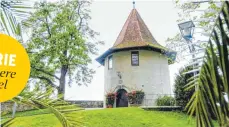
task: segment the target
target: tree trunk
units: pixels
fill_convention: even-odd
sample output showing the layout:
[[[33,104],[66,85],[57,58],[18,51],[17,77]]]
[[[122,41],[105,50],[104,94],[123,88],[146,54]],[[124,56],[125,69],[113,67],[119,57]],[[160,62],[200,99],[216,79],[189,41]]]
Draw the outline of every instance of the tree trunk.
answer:
[[[63,94],[64,95],[65,94],[65,88],[66,80],[66,76],[68,69],[68,65],[65,64],[67,63],[63,63],[62,67],[61,68],[61,74],[59,83],[59,87],[58,94]],[[67,58],[67,52],[66,49],[63,53]],[[63,95],[63,98],[65,97]]]
[[[66,80],[66,76],[68,68],[67,65],[63,65],[61,68],[61,74],[59,83],[59,87],[58,94],[65,94],[65,88]]]

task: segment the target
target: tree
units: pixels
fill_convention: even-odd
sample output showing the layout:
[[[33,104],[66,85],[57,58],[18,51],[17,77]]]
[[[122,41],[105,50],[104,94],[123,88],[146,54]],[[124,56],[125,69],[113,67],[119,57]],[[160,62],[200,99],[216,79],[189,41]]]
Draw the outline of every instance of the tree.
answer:
[[[79,110],[81,109],[75,105],[70,104],[63,100],[62,95],[59,95],[59,96],[55,98],[51,97],[54,91],[53,88],[47,87],[46,87],[44,91],[41,90],[36,88],[31,91],[27,89],[30,87],[26,87],[26,88],[19,96],[15,97],[12,101],[14,101],[19,104],[21,103],[38,108],[40,107],[49,109],[58,119],[64,127],[81,126],[83,126],[83,123],[81,121],[81,117],[80,117],[74,113]],[[0,28],[1,32],[2,32],[18,39],[22,39],[22,33],[25,33],[24,29],[22,29],[22,24],[27,26],[31,25],[26,22],[25,23],[26,19],[30,14],[28,10],[22,10],[24,9],[33,9],[32,7],[27,5],[33,5],[27,1],[21,0],[14,1],[10,0],[3,0],[1,1],[0,2],[1,6],[0,11]],[[81,26],[82,28],[80,32],[85,31],[83,35],[86,37],[87,35],[92,36],[98,34],[92,31],[87,27]],[[10,122],[16,122],[12,119],[8,121],[1,124],[0,125],[1,126],[8,126],[12,123]],[[78,24],[85,25],[82,20],[87,19],[90,17],[86,16],[88,17],[80,17],[80,21],[82,21]],[[88,46],[92,46],[94,45],[89,42],[88,41]],[[82,14],[82,13],[79,9],[77,12]],[[39,84],[39,88],[41,86],[40,82]],[[20,40],[21,43],[24,40]],[[50,74],[52,73],[48,73],[46,74]]]
[[[193,76],[192,72],[191,74],[185,74],[185,72],[187,72],[192,69],[189,67],[184,68],[180,69],[179,74],[176,75],[174,87],[176,88],[174,90],[176,103],[179,107],[180,106],[184,109],[194,92],[194,89],[188,90],[185,89],[185,85],[189,82],[189,79]]]
[[[229,93],[229,61],[228,54],[229,38],[228,34],[229,28],[229,13],[228,15],[229,7],[229,2],[225,1],[222,7],[215,24],[213,31],[209,40],[209,44],[206,51],[203,64],[200,71],[198,78],[188,83],[189,88],[196,86],[196,90],[191,99],[187,105],[188,111],[191,115],[195,113],[196,117],[196,125],[199,127],[212,127],[214,126],[209,112],[212,111],[216,117],[218,122],[219,126],[224,127],[229,127],[229,103],[228,99]]]
[[[47,3],[45,2],[36,4],[35,8],[36,12],[26,21],[31,25],[33,31],[31,36],[28,42],[28,52],[30,52],[31,68],[31,78],[35,79],[39,79],[40,82],[48,84],[58,89],[58,93],[64,93],[67,79],[70,86],[74,80],[78,85],[86,85],[91,82],[93,75],[94,71],[87,66],[91,63],[90,54],[96,54],[96,45],[100,43],[95,41],[95,36],[99,34],[90,29],[87,22],[90,18],[89,13],[88,15],[89,10],[87,8],[90,3],[87,1],[83,1],[73,0],[66,3],[67,4],[57,3]],[[93,42],[87,41],[92,40]]]

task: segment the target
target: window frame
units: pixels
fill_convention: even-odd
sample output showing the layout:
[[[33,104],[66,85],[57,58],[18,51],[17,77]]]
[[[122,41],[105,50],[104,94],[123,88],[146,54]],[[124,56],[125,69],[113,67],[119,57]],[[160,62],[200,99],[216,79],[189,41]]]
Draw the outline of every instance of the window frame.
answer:
[[[131,65],[134,66],[139,66],[140,62],[139,55],[139,51],[131,51]],[[137,54],[138,60],[138,64],[134,64],[133,61],[133,54]]]
[[[108,65],[108,70],[114,69],[113,68],[113,55],[109,55],[111,56],[108,56],[108,63],[107,61]],[[110,60],[111,58],[111,62],[112,66],[110,68]]]

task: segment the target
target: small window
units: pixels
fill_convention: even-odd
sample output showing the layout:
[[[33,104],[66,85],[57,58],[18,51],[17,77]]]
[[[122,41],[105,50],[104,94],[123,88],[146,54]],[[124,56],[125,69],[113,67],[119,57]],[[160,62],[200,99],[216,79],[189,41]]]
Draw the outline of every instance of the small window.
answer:
[[[112,69],[113,67],[113,66],[112,63],[113,65],[112,60],[112,56],[109,56],[108,59],[108,69]]]
[[[137,51],[132,51],[131,54],[131,62],[132,66],[139,66],[139,52]]]

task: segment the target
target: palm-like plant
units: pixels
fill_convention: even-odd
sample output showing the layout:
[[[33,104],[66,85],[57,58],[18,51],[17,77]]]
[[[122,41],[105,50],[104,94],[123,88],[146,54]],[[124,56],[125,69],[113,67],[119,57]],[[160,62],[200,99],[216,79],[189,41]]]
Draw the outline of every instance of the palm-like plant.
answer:
[[[32,9],[33,3],[25,0],[1,0],[0,3],[0,32],[5,33],[9,35],[14,37],[19,38],[22,36],[21,29],[21,23],[29,16]]]
[[[60,95],[57,97],[52,97],[54,91],[53,88],[49,87],[45,89],[47,90],[41,91],[41,90],[36,88],[32,91],[26,91],[26,90],[12,100],[13,101],[17,102],[19,104],[25,104],[33,107],[38,109],[43,108],[49,109],[51,113],[53,113],[58,119],[61,123],[63,127],[70,127],[83,126],[82,119],[83,118],[78,115],[80,114],[74,114],[78,111],[83,109],[77,106],[78,105],[71,104],[63,100],[62,99],[62,95]],[[16,120],[10,120],[5,123],[2,124],[5,126],[9,126],[13,123],[11,122],[16,122]]]
[[[229,90],[229,61],[228,54],[229,38],[228,34],[229,30],[229,3],[227,0],[223,5],[216,22],[213,31],[209,40],[209,45],[207,48],[205,57],[203,65],[202,65],[199,77],[187,84],[188,88],[196,86],[196,90],[194,94],[189,102],[187,106],[189,113],[196,116],[196,126],[201,127],[210,127],[214,126],[212,122],[212,118],[209,112],[212,112],[217,119],[219,125],[223,127],[229,127],[229,104],[228,100]]]

